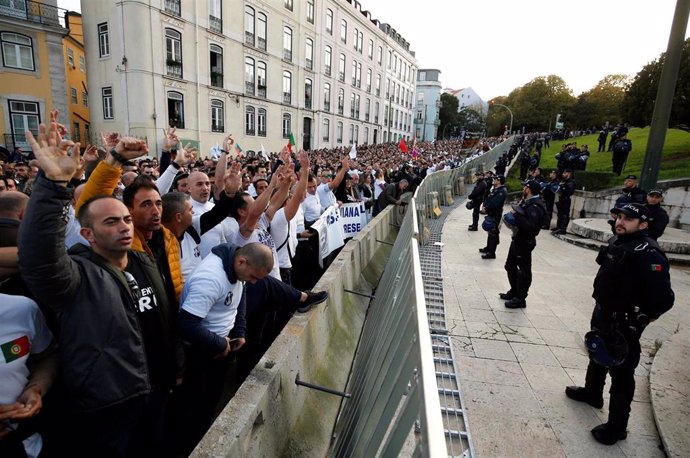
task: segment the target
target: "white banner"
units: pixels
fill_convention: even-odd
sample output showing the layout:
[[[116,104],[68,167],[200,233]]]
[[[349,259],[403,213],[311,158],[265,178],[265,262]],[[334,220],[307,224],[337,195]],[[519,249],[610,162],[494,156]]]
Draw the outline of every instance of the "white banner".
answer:
[[[319,233],[319,248],[320,252],[319,261],[321,267],[323,267],[322,260],[335,250],[344,245],[344,236],[340,219],[339,212],[336,206],[330,206],[311,227]]]
[[[366,210],[364,202],[357,202],[355,203],[349,203],[341,205],[339,209],[340,215],[340,220],[343,230],[344,238],[349,238],[353,237],[359,233],[367,223],[368,221]]]

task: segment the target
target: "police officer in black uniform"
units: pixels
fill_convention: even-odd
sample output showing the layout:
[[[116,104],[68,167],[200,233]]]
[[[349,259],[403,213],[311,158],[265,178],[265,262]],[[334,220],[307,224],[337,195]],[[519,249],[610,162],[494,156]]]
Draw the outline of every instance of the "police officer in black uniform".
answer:
[[[505,188],[505,177],[502,175],[495,175],[493,178],[493,186],[489,195],[484,202],[482,206],[485,214],[489,217],[493,217],[496,223],[494,227],[488,231],[487,244],[485,248],[479,249],[482,259],[496,259],[495,251],[500,241],[499,236],[501,219],[503,206],[508,193]]]
[[[576,188],[576,184],[573,178],[573,169],[565,169],[562,173],[562,178],[557,195],[559,200],[556,202],[557,214],[557,227],[551,230],[556,234],[566,234],[566,230],[570,219],[571,198]]]
[[[469,231],[478,231],[478,223],[481,205],[484,199],[486,190],[490,186],[484,178],[484,174],[480,172],[475,173],[476,181],[475,185],[472,191],[468,196],[468,200],[472,201],[472,224],[467,227]]]
[[[637,175],[631,174],[625,177],[621,196],[616,199],[615,207],[621,207],[628,203],[634,202],[635,203],[645,204],[647,193],[637,185]]]
[[[646,205],[650,215],[649,226],[648,230],[650,238],[656,240],[663,235],[665,229],[669,222],[669,217],[667,212],[661,207],[661,203],[663,200],[663,191],[659,189],[649,191],[647,195]]]
[[[557,170],[552,170],[549,174],[548,181],[542,191],[542,196],[546,210],[543,222],[542,229],[550,229],[556,194],[560,186],[560,183],[558,179],[558,174]]]
[[[656,242],[647,235],[649,216],[646,206],[635,203],[630,203],[610,211],[616,214],[616,235],[611,238],[608,245],[600,250],[596,260],[600,267],[594,281],[593,297],[596,303],[591,320],[592,331],[588,335],[595,331],[602,336],[604,342],[618,336],[618,345],[605,345],[621,355],[620,335],[627,344],[627,356],[606,366],[591,352],[584,387],[568,386],[565,391],[567,396],[574,400],[587,403],[596,408],[603,407],[603,391],[607,372],[611,377],[610,399],[608,421],[592,429],[593,437],[602,444],[611,445],[627,437],[627,427],[635,386],[634,373],[640,359],[640,337],[645,327],[671,308],[674,302],[674,293],[671,287],[668,260]]]
[[[515,230],[509,250],[507,259],[504,267],[507,273],[511,289],[507,292],[499,294],[500,298],[507,301],[504,307],[511,308],[526,308],[526,299],[532,280],[531,266],[532,262],[532,252],[536,246],[536,238],[541,228],[545,212],[544,204],[540,196],[541,186],[536,180],[529,180],[524,184],[523,197],[519,205],[513,207],[512,217]]]

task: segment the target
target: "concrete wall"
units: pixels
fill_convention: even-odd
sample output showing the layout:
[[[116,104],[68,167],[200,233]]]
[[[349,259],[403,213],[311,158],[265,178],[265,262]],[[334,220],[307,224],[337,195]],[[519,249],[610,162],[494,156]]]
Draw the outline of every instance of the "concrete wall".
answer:
[[[670,220],[669,226],[686,230],[690,229],[690,179],[660,180],[657,186],[665,191],[662,207],[668,212]],[[572,201],[571,216],[575,218],[585,217],[590,218],[608,218],[610,209],[614,206],[615,201],[621,194],[622,187],[618,189],[612,189],[596,192],[576,191]]]
[[[365,317],[369,299],[342,291],[348,289],[368,294],[375,288],[387,262],[391,247],[376,240],[394,241],[397,232],[391,224],[394,213],[388,208],[368,224],[362,232],[345,246],[314,289],[329,291],[329,300],[306,314],[297,314],[293,317],[230,402],[226,406],[202,441],[193,452],[192,457],[285,456],[322,456],[326,454],[340,404],[340,397],[296,385],[295,380],[298,375],[301,380],[344,391]]]

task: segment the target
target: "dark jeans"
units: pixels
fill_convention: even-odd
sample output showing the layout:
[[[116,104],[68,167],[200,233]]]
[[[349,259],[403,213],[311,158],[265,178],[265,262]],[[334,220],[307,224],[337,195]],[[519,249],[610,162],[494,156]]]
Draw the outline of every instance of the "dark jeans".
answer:
[[[531,273],[532,258],[531,254],[536,245],[536,240],[518,240],[514,238],[510,245],[508,254],[504,268],[507,272],[508,278],[510,285],[510,293],[515,297],[523,300],[526,299],[532,280],[532,271]]]

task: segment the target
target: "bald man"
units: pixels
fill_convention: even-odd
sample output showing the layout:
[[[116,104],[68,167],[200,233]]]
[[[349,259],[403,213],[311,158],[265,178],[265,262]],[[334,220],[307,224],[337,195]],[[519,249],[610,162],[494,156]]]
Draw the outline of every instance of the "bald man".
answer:
[[[204,172],[194,171],[189,174],[188,181],[188,190],[191,198],[192,208],[195,215],[201,215],[207,212],[213,208],[214,203],[210,202],[211,192],[211,182],[208,176]],[[232,240],[239,227],[234,219],[230,218],[226,218],[222,223],[217,225],[202,235],[199,246],[201,257],[204,258],[210,253],[212,248],[216,246]]]

